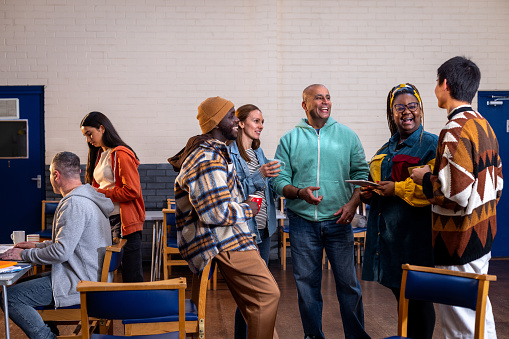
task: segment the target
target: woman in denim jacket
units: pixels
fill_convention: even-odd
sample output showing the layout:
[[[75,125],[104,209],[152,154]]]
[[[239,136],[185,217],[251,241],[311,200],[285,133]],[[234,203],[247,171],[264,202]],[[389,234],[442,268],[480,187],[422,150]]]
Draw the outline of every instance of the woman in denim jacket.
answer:
[[[268,266],[270,249],[270,238],[277,228],[277,224],[275,206],[275,194],[272,190],[270,183],[270,178],[279,176],[280,169],[280,164],[276,161],[268,162],[260,146],[260,142],[259,138],[262,131],[264,122],[262,114],[257,106],[250,104],[241,106],[237,109],[236,114],[239,119],[239,126],[237,140],[229,145],[229,149],[236,171],[244,190],[244,198],[247,199],[249,195],[254,195],[262,198],[261,206],[258,214],[249,221],[249,226],[258,246],[261,257]],[[243,318],[237,308],[235,319],[235,339],[246,338],[246,326]]]

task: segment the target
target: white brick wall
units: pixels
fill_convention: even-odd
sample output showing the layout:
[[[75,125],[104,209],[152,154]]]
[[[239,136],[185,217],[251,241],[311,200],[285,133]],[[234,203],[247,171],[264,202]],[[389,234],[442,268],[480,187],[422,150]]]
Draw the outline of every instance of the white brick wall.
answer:
[[[182,148],[188,137],[200,132],[196,118],[196,108],[206,97],[218,95],[228,98],[236,104],[254,103],[262,109],[266,123],[261,143],[268,158],[273,156],[279,137],[305,115],[301,107],[301,91],[310,83],[322,83],[329,87],[333,101],[333,116],[359,133],[369,159],[389,135],[385,120],[385,102],[387,93],[396,83],[411,82],[419,88],[424,100],[426,129],[437,134],[445,122],[445,112],[437,108],[434,90],[437,66],[452,56],[464,55],[472,58],[482,70],[481,90],[509,90],[509,2],[505,0],[437,0],[421,1],[365,0],[361,1],[239,0],[93,0],[0,0],[0,85],[46,85],[46,163],[57,151],[66,150],[77,152],[85,163],[87,148],[78,126],[82,118],[90,110],[99,110],[109,116],[122,136],[137,152],[143,163],[161,163]]]

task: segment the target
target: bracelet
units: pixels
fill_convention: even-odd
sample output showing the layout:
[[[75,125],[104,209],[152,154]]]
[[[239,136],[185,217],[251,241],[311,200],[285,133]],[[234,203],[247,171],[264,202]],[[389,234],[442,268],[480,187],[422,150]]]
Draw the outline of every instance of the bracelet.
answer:
[[[299,193],[301,189],[300,187],[297,191],[296,195],[297,199],[302,199],[299,197]]]

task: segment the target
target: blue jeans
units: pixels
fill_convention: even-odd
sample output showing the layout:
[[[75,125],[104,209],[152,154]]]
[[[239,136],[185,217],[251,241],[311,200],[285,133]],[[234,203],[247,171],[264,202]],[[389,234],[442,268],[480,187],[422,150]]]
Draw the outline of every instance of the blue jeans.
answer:
[[[51,283],[51,278],[49,274],[45,276],[27,281],[8,287],[7,291],[9,316],[12,321],[23,330],[28,337],[37,339],[58,338],[50,329],[43,321],[41,317],[34,307],[39,306],[46,306],[54,304]]]
[[[270,253],[270,249],[271,243],[268,228],[264,229],[260,231],[261,242],[257,244],[259,252],[261,257],[265,262],[268,267]],[[236,311],[235,316],[234,339],[243,339],[247,338],[247,326],[245,321],[239,309],[237,307]]]
[[[293,272],[297,287],[299,308],[305,336],[320,339],[324,338],[322,327],[322,315],[323,301],[321,291],[323,248],[330,262],[336,284],[336,291],[339,303],[345,338],[369,338],[364,329],[364,317],[361,290],[356,274],[354,260],[353,232],[350,224],[346,225],[335,224],[337,219],[318,222],[307,221],[291,211],[287,210],[290,228],[289,236],[290,240]]]

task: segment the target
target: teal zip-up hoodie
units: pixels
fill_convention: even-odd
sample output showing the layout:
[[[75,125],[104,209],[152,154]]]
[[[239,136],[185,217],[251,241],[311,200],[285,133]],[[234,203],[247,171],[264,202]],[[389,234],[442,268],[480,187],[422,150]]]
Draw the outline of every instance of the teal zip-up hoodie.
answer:
[[[323,195],[323,199],[319,205],[312,205],[303,200],[297,199],[287,199],[287,207],[302,218],[311,221],[320,221],[338,219],[333,214],[351,199],[352,191],[351,185],[345,182],[345,180],[367,179],[369,170],[362,145],[356,133],[346,126],[341,124],[329,117],[325,125],[320,129],[319,133],[307,123],[307,119],[303,119],[291,130],[281,137],[276,152],[275,158],[285,162],[286,166],[279,176],[273,179],[273,188],[278,194],[283,195],[283,188],[287,185],[292,185],[299,188],[304,188],[310,186],[319,186],[321,190],[315,191],[315,196]]]

